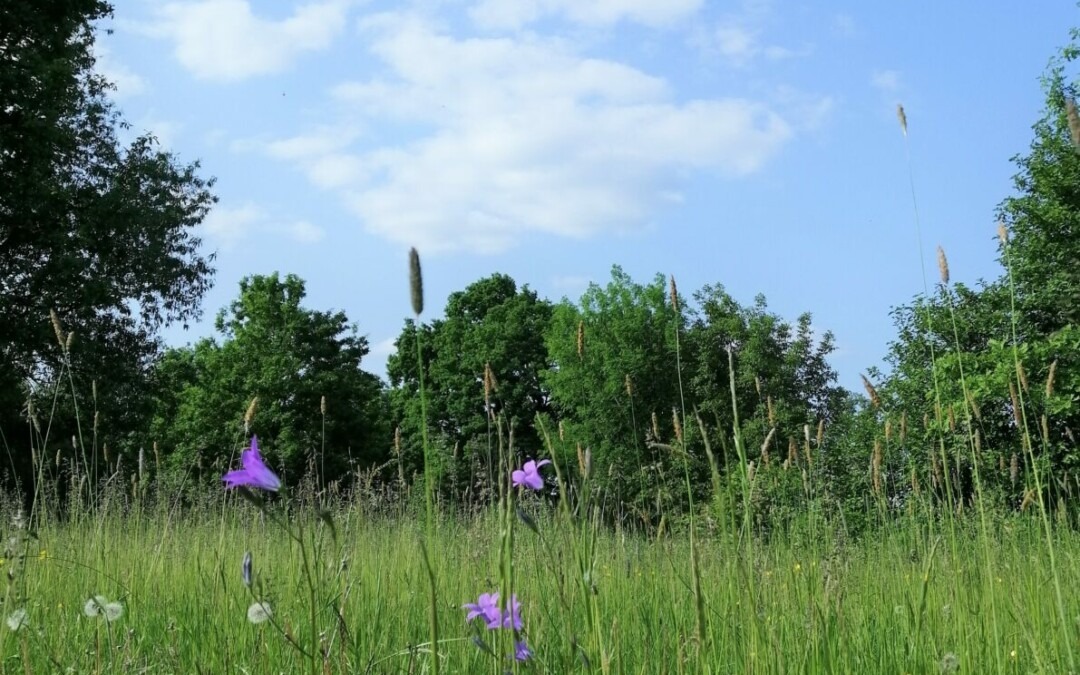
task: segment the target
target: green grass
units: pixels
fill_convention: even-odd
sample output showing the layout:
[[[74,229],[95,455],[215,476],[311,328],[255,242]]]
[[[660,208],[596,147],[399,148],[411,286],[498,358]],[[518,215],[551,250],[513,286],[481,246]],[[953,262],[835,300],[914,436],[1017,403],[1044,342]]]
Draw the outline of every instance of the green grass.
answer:
[[[1062,634],[1077,635],[1077,624],[1061,629],[1053,594],[1045,535],[1033,515],[995,516],[986,550],[975,517],[959,520],[954,541],[940,544],[915,516],[904,517],[862,541],[849,541],[842,530],[821,524],[773,533],[748,548],[724,532],[701,531],[697,544],[706,627],[705,643],[699,642],[687,537],[676,535],[653,540],[634,533],[601,529],[594,562],[595,597],[606,655],[591,652],[594,623],[574,571],[574,530],[529,498],[543,539],[524,527],[515,528],[514,586],[523,606],[527,639],[536,656],[521,672],[600,672],[603,663],[613,673],[940,673],[947,654],[955,655],[961,672],[1030,672],[1065,672],[1069,648]],[[252,550],[256,572],[278,623],[303,644],[310,644],[307,593],[298,547],[247,503],[231,498],[190,509],[182,516],[166,507],[111,509],[96,517],[76,516],[65,525],[44,525],[3,568],[13,571],[3,615],[25,606],[30,626],[15,633],[0,625],[3,672],[258,673],[302,672],[309,664],[270,624],[251,625],[245,615],[253,600],[240,578],[243,551]],[[427,575],[417,543],[425,530],[422,519],[387,515],[368,507],[343,506],[335,512],[340,544],[335,546],[325,526],[312,527],[320,586],[318,623],[326,656],[323,672],[421,673],[430,670]],[[500,673],[510,668],[509,660],[492,658],[473,643],[460,605],[499,587],[498,517],[443,518],[436,529],[441,664],[448,673]],[[1080,583],[1080,536],[1061,526],[1054,533],[1061,585],[1073,589]],[[111,624],[82,615],[86,600],[97,593],[124,602],[124,616]],[[509,636],[480,632],[497,653],[509,652]],[[1080,614],[1077,600],[1066,594],[1066,617]],[[997,621],[989,611],[988,587],[994,587]],[[296,512],[292,521],[316,522],[312,513]],[[986,580],[987,561],[995,577]]]

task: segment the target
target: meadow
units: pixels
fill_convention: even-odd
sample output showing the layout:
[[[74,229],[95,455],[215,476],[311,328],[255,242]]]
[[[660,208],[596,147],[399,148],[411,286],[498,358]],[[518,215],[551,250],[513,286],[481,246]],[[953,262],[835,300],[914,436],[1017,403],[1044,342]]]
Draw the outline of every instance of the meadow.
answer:
[[[977,519],[965,514],[936,521],[913,508],[867,537],[850,539],[841,524],[808,515],[784,530],[748,539],[716,522],[699,522],[694,557],[687,532],[667,533],[585,525],[568,510],[551,508],[531,493],[522,493],[514,521],[494,511],[440,514],[428,545],[433,557],[440,636],[438,655],[442,672],[796,673],[1069,672],[1080,609],[1072,593],[1064,594],[1064,626],[1054,600],[1051,549],[1056,555],[1057,579],[1065,590],[1080,584],[1080,537],[1068,526],[1055,527],[1049,542],[1034,510],[994,518],[985,540]],[[154,673],[304,673],[312,663],[300,650],[318,644],[317,673],[431,673],[428,585],[422,555],[423,521],[385,492],[369,491],[328,507],[332,518],[319,519],[312,503],[271,501],[264,512],[232,493],[210,493],[183,506],[167,492],[113,488],[92,511],[74,509],[59,520],[45,510],[31,532],[25,517],[7,509],[4,612],[9,624],[0,632],[3,672]],[[514,540],[512,577],[531,657],[521,662],[508,658],[510,632],[467,624],[463,605],[505,583],[503,550],[508,523]],[[303,550],[273,519],[278,517],[306,525]],[[247,612],[256,599],[270,604],[273,620],[253,624]],[[96,595],[123,608],[116,618],[87,607]],[[249,590],[242,579],[242,557],[250,550],[255,581]],[[309,564],[318,588],[310,595],[304,566]]]

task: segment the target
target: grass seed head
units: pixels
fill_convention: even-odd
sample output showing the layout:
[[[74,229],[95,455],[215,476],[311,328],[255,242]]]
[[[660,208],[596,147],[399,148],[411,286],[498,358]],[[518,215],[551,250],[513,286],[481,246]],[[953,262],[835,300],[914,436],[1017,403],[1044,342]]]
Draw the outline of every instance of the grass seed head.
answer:
[[[940,244],[937,248],[937,261],[942,285],[949,285],[950,276],[948,263],[946,255]]]
[[[1066,108],[1066,116],[1071,139],[1075,149],[1080,149],[1080,114],[1078,114],[1076,103],[1072,97],[1068,97],[1065,102]]]
[[[412,308],[417,318],[422,314],[424,307],[424,302],[423,283],[421,266],[419,256],[415,246],[409,250],[409,267],[410,297]]]
[[[60,321],[59,315],[55,309],[50,309],[49,313],[51,321],[57,341],[59,347],[63,350],[66,342],[63,327]]]

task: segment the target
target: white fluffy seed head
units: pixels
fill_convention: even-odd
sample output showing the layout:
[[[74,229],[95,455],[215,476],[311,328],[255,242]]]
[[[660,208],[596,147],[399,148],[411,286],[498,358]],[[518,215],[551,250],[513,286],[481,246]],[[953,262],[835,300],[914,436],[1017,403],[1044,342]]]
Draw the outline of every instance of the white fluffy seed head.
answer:
[[[6,622],[8,627],[11,631],[16,632],[29,624],[27,609],[20,608],[15,610],[7,617]]]
[[[99,616],[108,602],[106,598],[100,594],[87,600],[83,609],[85,616],[93,618]]]
[[[273,614],[269,603],[265,601],[254,602],[248,609],[247,614],[248,620],[254,624],[260,624],[265,622],[271,618]]]
[[[123,613],[123,607],[121,603],[117,602],[106,603],[104,607],[104,616],[107,622],[111,622],[115,621],[121,617]]]

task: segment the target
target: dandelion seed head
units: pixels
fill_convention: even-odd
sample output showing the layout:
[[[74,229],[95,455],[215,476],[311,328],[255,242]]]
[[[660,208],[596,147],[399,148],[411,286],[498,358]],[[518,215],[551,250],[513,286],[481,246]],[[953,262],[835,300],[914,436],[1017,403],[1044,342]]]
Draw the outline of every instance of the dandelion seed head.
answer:
[[[83,611],[84,615],[91,618],[99,616],[103,608],[108,603],[108,599],[101,595],[97,595],[87,600],[84,606]]]
[[[247,619],[253,624],[260,624],[269,620],[273,615],[272,610],[268,602],[264,601],[259,601],[250,605],[247,611]]]
[[[119,619],[123,613],[123,607],[121,603],[117,602],[111,602],[104,605],[104,618],[110,623]]]
[[[6,622],[8,627],[11,631],[15,632],[28,625],[29,622],[27,609],[21,608],[15,610],[7,617]]]

